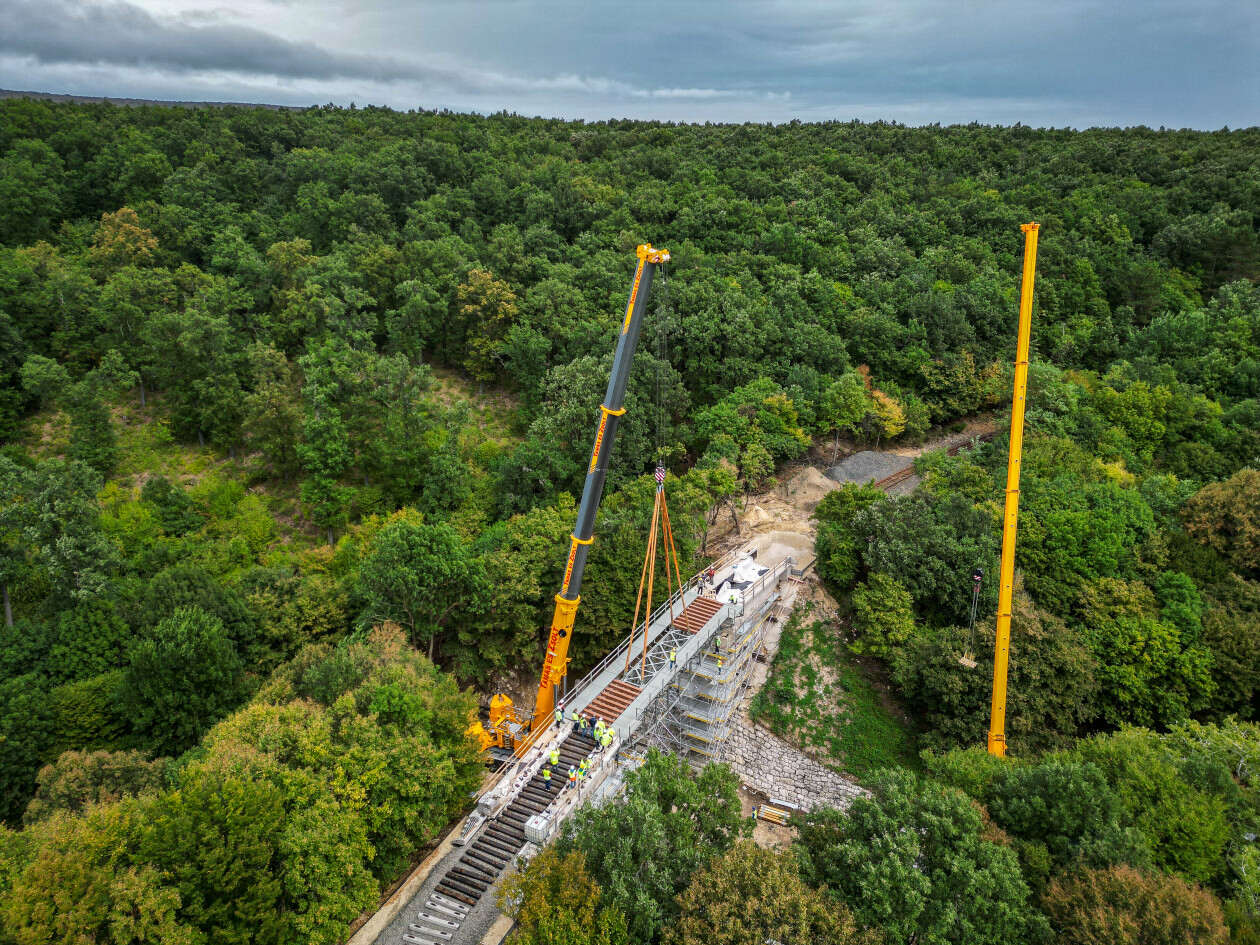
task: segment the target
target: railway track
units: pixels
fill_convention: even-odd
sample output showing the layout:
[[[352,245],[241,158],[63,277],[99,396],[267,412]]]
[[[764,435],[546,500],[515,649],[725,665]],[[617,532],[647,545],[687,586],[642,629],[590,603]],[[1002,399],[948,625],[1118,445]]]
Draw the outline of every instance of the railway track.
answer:
[[[517,855],[525,843],[525,823],[530,817],[546,808],[564,790],[569,765],[577,766],[595,747],[594,739],[574,731],[560,746],[560,763],[553,772],[550,783],[543,781],[540,771],[510,804],[479,833],[456,863],[450,867],[429,896],[423,907],[414,914],[402,939],[408,945],[449,945],[470,912],[493,887],[502,871]]]
[[[873,483],[876,488],[886,490],[908,479],[915,474],[914,467],[911,465]],[[997,433],[984,433],[969,441],[959,444],[948,449],[948,455],[954,456],[963,450],[971,447],[977,442],[986,442],[991,441]]]

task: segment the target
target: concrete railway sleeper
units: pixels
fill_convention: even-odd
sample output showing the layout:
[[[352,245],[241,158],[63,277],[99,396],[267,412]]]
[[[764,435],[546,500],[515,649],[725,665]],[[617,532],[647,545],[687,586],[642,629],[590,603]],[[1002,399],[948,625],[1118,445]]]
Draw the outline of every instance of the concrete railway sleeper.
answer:
[[[440,893],[434,892],[429,897],[430,904],[434,904],[446,910],[455,912],[461,920],[467,916],[467,907],[463,904],[457,902],[441,895]]]
[[[460,921],[454,921],[444,916],[423,910],[417,913],[416,921],[420,923],[450,932],[458,929],[460,925]]]
[[[558,747],[559,763],[552,766],[551,780],[544,780],[539,772],[525,785],[513,801],[494,818],[472,842],[436,885],[425,910],[419,912],[402,939],[409,945],[449,945],[471,908],[477,906],[506,866],[514,859],[526,842],[524,828],[529,818],[546,809],[562,794],[570,767],[578,768],[596,747],[592,737],[573,732]]]
[[[458,909],[452,907],[453,901],[434,893],[429,898],[421,915],[425,913],[439,915],[453,921],[457,925],[467,917],[467,910],[460,903]]]
[[[433,937],[445,941],[450,941],[453,937],[453,932],[447,929],[435,928],[425,924],[413,923],[409,923],[409,930],[417,935]]]

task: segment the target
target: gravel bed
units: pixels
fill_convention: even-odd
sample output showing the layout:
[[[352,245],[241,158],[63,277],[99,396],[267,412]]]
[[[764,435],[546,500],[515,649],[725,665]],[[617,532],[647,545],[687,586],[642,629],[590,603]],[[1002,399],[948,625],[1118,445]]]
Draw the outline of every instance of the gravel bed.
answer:
[[[850,456],[826,471],[827,477],[840,483],[868,483],[880,480],[911,466],[913,462],[913,458],[871,451],[861,451]]]

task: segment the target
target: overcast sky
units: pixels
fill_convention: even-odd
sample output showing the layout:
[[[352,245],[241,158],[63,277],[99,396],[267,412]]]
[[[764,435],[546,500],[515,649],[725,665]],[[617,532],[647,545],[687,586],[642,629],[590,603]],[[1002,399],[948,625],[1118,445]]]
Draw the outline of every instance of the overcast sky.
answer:
[[[912,124],[970,122],[1064,126],[1127,125],[1210,128],[1260,125],[1260,0],[834,0],[690,0],[618,2],[579,0],[0,0],[0,87],[86,95],[298,104],[370,104],[585,118],[636,117],[694,121],[888,119]]]

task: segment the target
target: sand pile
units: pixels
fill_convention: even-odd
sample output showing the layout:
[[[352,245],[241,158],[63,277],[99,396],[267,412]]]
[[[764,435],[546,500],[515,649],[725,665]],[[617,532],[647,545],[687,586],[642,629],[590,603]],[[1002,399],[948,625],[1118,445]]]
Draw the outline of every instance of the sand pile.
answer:
[[[745,511],[741,519],[742,525],[745,527],[755,529],[772,521],[772,515],[758,504],[750,504]]]
[[[744,550],[757,552],[756,557],[760,564],[772,567],[784,558],[790,556],[794,557],[799,565],[803,564],[814,557],[812,536],[793,531],[779,530],[756,535],[744,546]]]
[[[807,514],[811,513],[826,495],[837,487],[837,483],[829,479],[816,467],[806,467],[783,483],[780,488],[783,498],[793,507]]]

